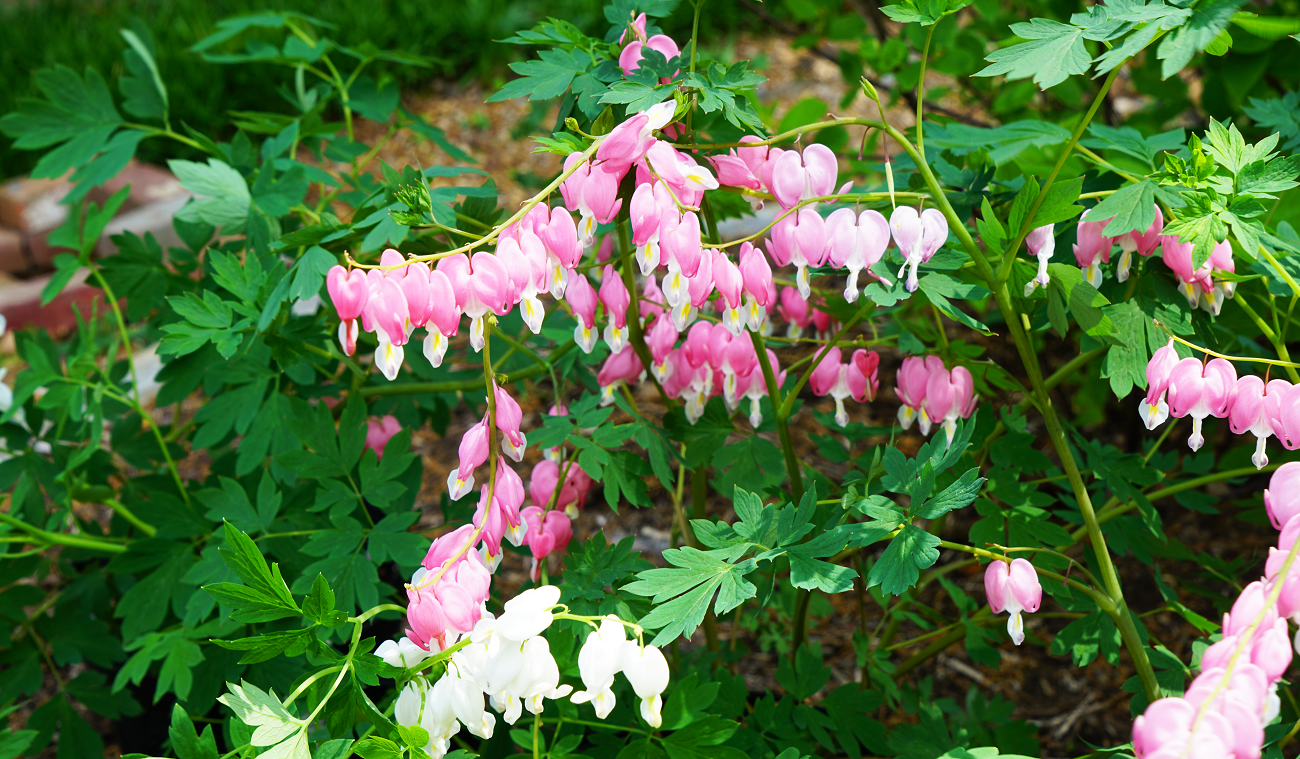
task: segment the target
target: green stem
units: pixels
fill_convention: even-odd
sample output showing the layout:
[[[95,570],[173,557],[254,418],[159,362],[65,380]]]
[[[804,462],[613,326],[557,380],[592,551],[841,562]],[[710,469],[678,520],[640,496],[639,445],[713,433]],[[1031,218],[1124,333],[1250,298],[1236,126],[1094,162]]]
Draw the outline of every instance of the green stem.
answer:
[[[925,155],[923,140],[923,125],[922,121],[923,111],[923,103],[925,91],[925,77],[929,50],[934,32],[938,22],[927,26],[927,32],[920,63],[920,68],[916,98],[916,147],[924,161]]]
[[[7,513],[0,512],[0,521],[22,530],[36,539],[51,545],[60,545],[69,547],[100,551],[111,553],[123,553],[127,551],[127,546],[119,544],[106,542],[87,537],[48,531],[37,528],[22,521]]]
[[[670,411],[677,407],[677,401],[669,396],[651,370],[653,363],[653,358],[645,342],[639,315],[641,311],[639,303],[640,294],[636,284],[633,269],[635,262],[626,256],[632,249],[628,228],[629,222],[624,221],[618,223],[616,228],[620,254],[625,254],[621,275],[630,297],[629,317],[627,321],[630,343],[646,371],[646,375],[651,381],[658,392],[665,407]]]
[[[696,69],[696,63],[697,41],[699,33],[699,23],[702,10],[706,0],[691,0],[694,8],[689,67],[689,72],[694,73]]]
[[[105,499],[104,503],[133,525],[147,536],[152,537],[156,534],[157,530],[155,527],[142,520],[131,512],[125,505],[114,499]]]
[[[798,503],[804,492],[801,474],[788,425],[788,409],[782,401],[781,391],[769,359],[763,338],[757,330],[747,330],[754,347],[772,405],[775,410],[775,422],[791,485],[794,501]]]
[[[1147,500],[1153,502],[1214,482],[1271,472],[1280,467],[1281,463],[1272,463],[1259,470],[1253,466],[1221,471],[1184,481],[1150,493],[1146,495]],[[1102,509],[1098,514],[1098,521],[1103,524],[1137,507],[1132,501]],[[1086,532],[1081,528],[1073,534],[1076,543]]]
[[[708,464],[702,464],[692,470],[691,480],[692,496],[692,519],[705,519],[707,515],[707,497],[708,493],[707,472]],[[705,632],[708,650],[715,653],[719,651],[719,646],[715,612],[710,604],[706,612],[702,625]],[[698,549],[699,543],[690,524],[683,524],[684,537]]]
[[[148,425],[153,432],[165,461],[184,503],[189,507],[190,501],[188,492],[184,485],[166,442],[157,424],[143,407],[139,382],[131,350],[131,345],[125,320],[112,289],[102,275],[98,266],[91,262],[88,267],[104,292],[113,313],[119,330],[131,375],[135,410]]]
[[[1072,359],[1055,372],[1044,381],[1045,387],[1050,390],[1096,358],[1100,356],[1106,352],[1107,348],[1100,348],[1080,354]]]
[[[1080,121],[1027,213],[1014,241],[1007,247],[998,275],[998,282],[1005,282],[1009,277],[1019,248],[1028,234],[1032,230],[1031,226],[1050,189],[1066,162],[1072,154],[1084,131],[1090,123],[1122,68],[1118,65],[1107,76],[1085,115]]]

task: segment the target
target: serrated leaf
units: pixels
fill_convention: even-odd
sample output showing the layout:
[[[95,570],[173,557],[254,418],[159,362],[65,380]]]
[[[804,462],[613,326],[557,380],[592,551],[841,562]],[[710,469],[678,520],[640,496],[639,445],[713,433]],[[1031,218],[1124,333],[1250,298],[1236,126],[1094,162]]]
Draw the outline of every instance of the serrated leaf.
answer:
[[[1105,198],[1088,212],[1088,221],[1111,219],[1103,231],[1106,236],[1117,237],[1134,230],[1145,232],[1155,220],[1155,209],[1154,196],[1156,188],[1155,182],[1144,180],[1135,184],[1127,184]]]
[[[978,76],[1006,75],[1009,80],[1031,78],[1044,90],[1062,82],[1070,76],[1086,74],[1092,61],[1084,45],[1084,29],[1047,19],[1034,18],[1030,22],[1011,24],[1011,30],[1016,36],[1027,41],[989,53],[986,59],[991,64],[973,75]]]
[[[972,468],[966,472],[956,481],[939,494],[926,500],[919,506],[915,506],[910,509],[913,516],[926,519],[934,519],[954,509],[962,508],[972,502],[985,482],[984,478],[979,477],[978,468]]]
[[[653,643],[657,646],[665,644],[681,635],[690,636],[702,621],[715,592],[719,594],[713,605],[715,613],[723,614],[756,595],[757,588],[743,577],[757,567],[753,558],[734,564],[723,560],[726,551],[702,551],[686,548],[664,551],[664,559],[674,567],[650,569],[637,574],[638,580],[625,586],[625,590],[638,595],[653,597],[655,608],[639,622],[648,629],[660,629]]]

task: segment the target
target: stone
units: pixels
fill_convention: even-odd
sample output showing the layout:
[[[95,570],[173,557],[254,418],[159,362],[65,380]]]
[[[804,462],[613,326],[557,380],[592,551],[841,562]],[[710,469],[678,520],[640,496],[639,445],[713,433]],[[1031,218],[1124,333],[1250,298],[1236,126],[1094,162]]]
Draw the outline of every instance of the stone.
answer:
[[[49,179],[16,178],[0,184],[0,225],[28,234],[35,234],[53,229],[63,223],[68,214],[68,208],[60,203],[72,188],[72,183],[65,178]]]
[[[119,215],[108,224],[96,247],[96,251],[99,256],[108,256],[117,252],[117,246],[110,237],[129,231],[143,238],[150,232],[157,239],[164,252],[170,247],[183,247],[183,243],[175,231],[172,222],[174,216],[191,197],[188,193],[183,193],[165,198]]]
[[[169,172],[159,167],[132,159],[118,175],[101,186],[90,191],[88,198],[97,203],[102,203],[124,187],[130,185],[130,191],[119,212],[120,213],[141,207],[185,193],[178,180]]]

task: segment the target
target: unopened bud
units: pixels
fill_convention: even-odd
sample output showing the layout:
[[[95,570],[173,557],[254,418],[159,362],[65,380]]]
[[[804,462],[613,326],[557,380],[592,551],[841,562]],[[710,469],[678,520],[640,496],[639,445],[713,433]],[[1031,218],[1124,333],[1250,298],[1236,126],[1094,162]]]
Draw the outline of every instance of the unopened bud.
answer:
[[[871,101],[879,103],[879,96],[874,86],[868,78],[862,76],[861,81],[861,85],[864,93]]]

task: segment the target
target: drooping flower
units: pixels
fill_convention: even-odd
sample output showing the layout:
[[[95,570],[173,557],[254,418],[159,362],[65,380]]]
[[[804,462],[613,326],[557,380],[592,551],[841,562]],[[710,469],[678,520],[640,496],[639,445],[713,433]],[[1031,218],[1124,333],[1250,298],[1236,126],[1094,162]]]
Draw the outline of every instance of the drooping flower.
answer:
[[[382,459],[385,447],[389,440],[401,430],[401,426],[397,419],[391,415],[386,415],[379,419],[371,418],[368,422],[365,447],[373,451],[378,459]]]
[[[642,646],[634,641],[626,641],[622,647],[620,666],[640,701],[640,713],[650,726],[657,729],[662,725],[662,701],[661,694],[668,685],[670,674],[666,659],[658,648],[650,645]]]
[[[1180,359],[1174,347],[1174,340],[1171,338],[1166,345],[1155,350],[1146,370],[1148,389],[1140,413],[1148,430],[1153,430],[1167,419],[1169,412],[1166,396],[1170,375]]]
[[[1036,277],[1026,284],[1024,294],[1026,298],[1039,286],[1046,287],[1050,282],[1050,277],[1047,270],[1049,261],[1053,257],[1055,245],[1054,225],[1050,224],[1033,229],[1025,238],[1025,245],[1038,260],[1038,271]]]
[[[1122,251],[1117,270],[1117,278],[1118,282],[1124,282],[1128,279],[1132,262],[1132,256],[1134,251],[1143,256],[1150,256],[1160,244],[1161,233],[1163,229],[1163,218],[1159,205],[1153,204],[1155,217],[1148,229],[1142,232],[1135,230],[1122,235],[1116,239]]]
[[[611,614],[601,621],[599,629],[590,633],[579,652],[578,664],[585,690],[575,692],[571,697],[572,702],[578,704],[591,702],[598,718],[603,719],[614,709],[616,699],[612,689],[614,678],[621,668],[623,648],[627,640],[623,624]]]
[[[893,212],[889,220],[892,238],[905,259],[904,267],[898,273],[899,278],[906,276],[905,289],[914,293],[918,286],[918,269],[920,264],[928,262],[945,242],[949,231],[947,220],[940,211],[932,208],[920,213],[908,206],[898,206]]]
[[[334,265],[329,271],[326,278],[327,290],[340,319],[339,338],[344,354],[350,356],[354,354],[359,333],[356,320],[363,314],[369,297],[369,289],[365,272],[359,269],[350,271],[339,265]]]
[[[1017,647],[1025,638],[1021,612],[1035,613],[1041,605],[1042,590],[1034,566],[1025,559],[1015,559],[1009,563],[1001,560],[993,560],[985,571],[985,589],[991,610],[996,614],[1001,613],[1004,609],[1009,612],[1008,633]]]
[[[1076,235],[1077,242],[1072,247],[1078,267],[1085,272],[1085,279],[1094,287],[1100,287],[1103,279],[1100,263],[1109,263],[1110,253],[1116,238],[1108,237],[1102,232],[1111,219],[1096,221],[1087,220],[1091,209],[1087,209],[1080,217]]]
[[[1203,364],[1201,360],[1190,357],[1180,360],[1170,374],[1168,395],[1170,411],[1174,417],[1181,418],[1190,415],[1193,419],[1193,431],[1187,443],[1194,452],[1204,444],[1204,438],[1201,432],[1203,420],[1207,417],[1226,418],[1237,390],[1237,373],[1230,362],[1217,358]]]

